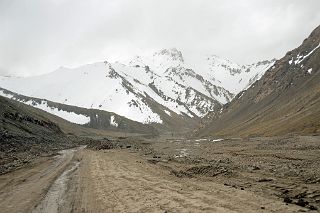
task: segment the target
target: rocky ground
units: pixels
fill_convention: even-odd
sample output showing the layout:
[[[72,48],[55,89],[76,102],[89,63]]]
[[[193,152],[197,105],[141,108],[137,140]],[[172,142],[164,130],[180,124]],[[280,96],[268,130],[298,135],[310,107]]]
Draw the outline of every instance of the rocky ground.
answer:
[[[320,156],[320,136],[291,136],[289,137],[257,138],[242,139],[238,138],[228,139],[220,139],[206,138],[200,139],[163,138],[153,139],[131,138],[121,138],[99,141],[93,140],[87,141],[87,147],[62,151],[56,156],[48,156],[40,157],[20,169],[0,176],[0,204],[2,212],[154,212],[307,212],[311,211],[316,212],[320,210],[320,168],[318,164]]]
[[[320,209],[320,168],[319,164],[320,156],[320,136],[294,136],[288,137],[253,138],[243,139],[237,138],[229,139],[196,139],[192,140],[184,139],[169,139],[148,143],[148,149],[144,151],[150,157],[149,161],[163,166],[170,170],[170,174],[180,178],[183,180],[193,178],[208,180],[233,188],[256,193],[263,196],[270,197],[280,200],[289,205],[297,205],[310,210],[315,210]]]
[[[66,149],[74,147],[79,146],[78,140],[74,138],[69,138],[62,134],[54,134],[45,132],[41,135],[29,134],[22,134],[18,132],[9,131],[0,129],[0,175],[17,169],[25,166],[40,157],[56,155],[60,150]]]

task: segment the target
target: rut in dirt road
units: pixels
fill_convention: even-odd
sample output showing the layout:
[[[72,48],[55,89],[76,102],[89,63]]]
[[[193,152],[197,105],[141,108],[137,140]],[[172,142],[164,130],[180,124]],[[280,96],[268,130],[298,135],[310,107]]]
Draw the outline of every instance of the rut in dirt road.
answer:
[[[36,212],[58,212],[56,211],[52,211],[55,202],[60,202],[60,195],[64,194],[65,189],[64,178],[65,171],[73,160],[74,156],[78,149],[62,150],[57,156],[46,159],[32,166],[24,168],[2,176],[0,180],[0,204],[2,213],[29,212],[35,211]],[[51,208],[44,208],[44,204],[47,200],[51,195],[50,204]],[[40,206],[35,210],[35,206]]]
[[[42,212],[51,213],[58,213],[60,208],[65,206],[67,201],[65,199],[64,201],[67,191],[67,185],[69,180],[70,182],[70,177],[75,170],[78,169],[80,162],[73,162],[73,163],[70,168],[69,168],[63,172],[61,176],[56,180],[50,188],[46,196],[41,202],[32,212],[33,213],[44,213]]]

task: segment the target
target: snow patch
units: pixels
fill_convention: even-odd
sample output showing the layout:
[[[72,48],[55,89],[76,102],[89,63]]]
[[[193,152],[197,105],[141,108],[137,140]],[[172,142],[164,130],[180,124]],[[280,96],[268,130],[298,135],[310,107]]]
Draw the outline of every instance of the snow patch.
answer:
[[[288,63],[290,64],[288,65],[291,65],[293,61],[293,57]]]
[[[307,58],[320,47],[320,42],[317,46],[306,55],[305,56],[301,55],[300,57],[300,52],[298,55],[296,61],[295,59],[295,64],[299,64]]]
[[[213,142],[217,142],[225,140],[223,139],[213,139],[209,141]]]
[[[171,116],[171,115],[170,111],[164,110],[164,111],[167,115]]]
[[[113,114],[110,118],[110,125],[116,127],[118,127],[118,123],[115,121],[115,117]]]
[[[13,95],[9,94],[3,92],[3,90],[0,90],[0,96],[6,97],[11,99],[12,97],[13,99]]]
[[[55,115],[64,119],[70,122],[83,125],[84,124],[86,124],[90,122],[90,117],[81,114],[77,114],[73,112],[69,112],[61,110],[60,110],[57,108],[52,107],[48,106],[47,101],[42,101],[41,104],[36,104],[32,101],[25,102],[25,104],[27,104],[36,108],[41,109],[45,111]]]

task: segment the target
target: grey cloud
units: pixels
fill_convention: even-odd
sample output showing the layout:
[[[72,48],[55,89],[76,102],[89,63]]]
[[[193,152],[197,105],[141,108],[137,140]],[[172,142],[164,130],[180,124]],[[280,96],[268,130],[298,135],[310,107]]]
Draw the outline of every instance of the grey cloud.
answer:
[[[34,75],[49,72],[60,66],[75,66],[87,63],[109,59],[114,60],[134,54],[154,51],[162,48],[175,47],[187,52],[211,53],[232,59],[240,63],[249,63],[257,60],[280,57],[286,52],[300,44],[305,37],[320,23],[319,0],[194,0],[110,0],[106,1],[98,0],[85,1],[73,0],[1,0],[0,5],[0,75]]]

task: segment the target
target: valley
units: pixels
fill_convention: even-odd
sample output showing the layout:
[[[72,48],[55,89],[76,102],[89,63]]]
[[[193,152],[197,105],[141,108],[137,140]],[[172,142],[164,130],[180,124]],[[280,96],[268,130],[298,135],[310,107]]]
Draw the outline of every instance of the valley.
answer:
[[[60,67],[52,72],[34,72],[24,67],[36,67],[31,62],[20,64],[23,57],[19,54],[11,59],[15,71],[24,70],[25,77],[10,75],[0,76],[0,212],[5,213],[130,212],[271,212],[320,212],[320,27],[318,25],[300,45],[278,58],[241,64],[208,52],[212,40],[201,46],[190,44],[189,40],[196,31],[189,34],[184,51],[174,48],[157,49],[147,48],[139,54],[131,54],[134,50],[118,51],[102,47],[106,38],[81,43],[81,51],[73,54],[68,52],[76,46],[77,36],[81,37],[85,31],[75,32],[74,42],[60,51],[59,57],[48,53],[43,61],[38,56],[37,61],[45,64],[56,57],[63,58],[76,66]],[[239,38],[226,40],[224,45],[229,46],[229,53],[236,54],[244,61],[271,55],[253,50],[266,46],[270,49],[283,49],[282,42],[278,41],[271,45],[271,38],[258,40],[263,45],[246,49],[249,55],[232,42],[241,43]],[[84,47],[90,42],[100,50],[90,51]],[[260,36],[266,34],[266,25],[258,27]],[[77,57],[82,58],[78,54],[86,54],[85,61],[80,66]],[[104,53],[114,60],[91,56]],[[110,43],[119,42],[126,47],[120,36]],[[0,73],[12,73],[3,70],[1,63]],[[99,26],[89,22],[90,28]],[[113,26],[100,24],[108,29]],[[215,31],[214,35],[221,37],[220,33]],[[94,57],[96,62],[88,63]],[[25,41],[20,38],[18,45]],[[274,31],[273,36],[281,32]],[[229,25],[222,25],[229,30]],[[71,29],[67,26],[63,31]]]

